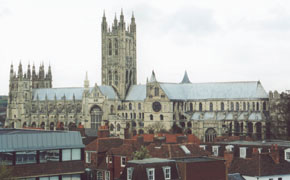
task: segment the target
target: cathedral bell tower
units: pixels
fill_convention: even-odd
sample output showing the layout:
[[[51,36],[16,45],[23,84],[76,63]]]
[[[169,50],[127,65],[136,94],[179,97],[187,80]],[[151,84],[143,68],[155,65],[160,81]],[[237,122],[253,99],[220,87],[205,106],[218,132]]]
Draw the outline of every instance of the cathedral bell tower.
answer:
[[[132,13],[131,21],[130,25],[126,28],[126,24],[124,18],[123,11],[121,11],[120,19],[119,23],[115,14],[113,26],[109,27],[106,20],[105,12],[102,19],[102,74],[102,85],[109,85],[115,88],[118,94],[121,99],[125,99],[127,92],[131,85],[135,85],[137,82],[136,54],[136,27],[134,15]]]

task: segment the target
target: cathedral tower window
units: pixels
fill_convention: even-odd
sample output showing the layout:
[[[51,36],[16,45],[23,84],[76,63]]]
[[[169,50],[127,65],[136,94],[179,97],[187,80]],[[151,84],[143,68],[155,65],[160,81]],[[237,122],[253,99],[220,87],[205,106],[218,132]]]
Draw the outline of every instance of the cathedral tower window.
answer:
[[[163,120],[164,119],[163,115],[160,115],[160,120]]]
[[[110,71],[108,72],[109,80],[109,85],[112,85],[112,72]]]
[[[109,40],[109,48],[108,46],[109,51],[109,55],[112,55],[112,42],[110,38]]]
[[[239,102],[236,102],[236,111],[239,111]]]
[[[213,110],[213,103],[210,103],[210,112],[214,111]]]
[[[118,39],[115,39],[115,55],[118,55]]]
[[[115,85],[118,86],[118,72],[116,70],[114,74],[115,74]]]
[[[214,142],[212,141],[216,138],[217,134],[216,131],[212,128],[211,128],[207,129],[207,131],[205,133],[205,142]]]
[[[202,111],[203,107],[202,108],[202,103],[199,103],[199,111]]]
[[[225,103],[221,102],[221,111],[224,111],[224,104]]]
[[[150,118],[150,120],[153,120],[153,115],[151,113]]]
[[[155,96],[159,96],[159,88],[157,87],[155,87],[155,91],[153,92],[155,92]]]

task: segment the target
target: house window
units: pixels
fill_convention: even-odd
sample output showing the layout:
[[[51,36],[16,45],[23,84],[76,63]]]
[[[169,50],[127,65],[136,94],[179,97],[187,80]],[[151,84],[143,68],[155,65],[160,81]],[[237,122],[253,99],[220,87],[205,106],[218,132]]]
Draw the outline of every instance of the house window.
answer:
[[[86,163],[91,163],[91,152],[86,152]]]
[[[64,175],[62,176],[62,180],[81,180],[81,178],[79,174],[75,174],[73,175]],[[59,178],[60,177],[56,176],[55,180],[59,180]],[[51,178],[50,180],[52,180]]]
[[[134,167],[131,167],[127,168],[127,180],[132,180],[133,168]]]
[[[163,167],[163,169],[165,180],[170,180],[171,178],[171,169],[168,165],[167,167]]]
[[[284,153],[285,151],[285,160],[290,162],[290,148],[286,149],[285,149]]]
[[[62,152],[62,161],[78,160],[81,160],[81,150],[79,149],[63,149]]]
[[[219,146],[212,146],[212,151],[214,156],[218,156],[219,152]]]
[[[125,167],[126,163],[126,157],[121,157],[121,167]]]
[[[31,164],[36,163],[36,151],[25,151],[21,152],[16,152],[16,164]]]
[[[241,147],[240,150],[240,158],[246,158],[246,147]]]
[[[57,180],[60,178],[57,176],[53,176],[49,177],[40,177],[39,180]]]
[[[39,159],[40,163],[53,162],[58,162],[59,160],[60,155],[59,150],[48,150],[44,151],[40,151],[39,154]]]
[[[105,171],[105,180],[110,180],[110,171]]]
[[[147,170],[146,168],[147,172],[148,180],[155,180],[155,169],[153,168],[148,168]]]
[[[97,171],[97,180],[103,180],[103,175],[102,171]]]

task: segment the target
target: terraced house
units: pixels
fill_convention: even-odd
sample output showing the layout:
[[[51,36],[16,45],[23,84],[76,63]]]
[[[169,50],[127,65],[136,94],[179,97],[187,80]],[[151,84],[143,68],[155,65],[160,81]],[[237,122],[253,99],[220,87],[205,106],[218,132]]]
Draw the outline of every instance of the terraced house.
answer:
[[[101,125],[108,125],[111,135],[123,138],[137,134],[150,133],[156,133],[162,131],[170,131],[189,134],[193,133],[204,141],[212,141],[216,136],[227,135],[248,135],[260,139],[266,138],[270,126],[269,111],[269,98],[260,81],[200,83],[192,83],[186,72],[180,83],[167,83],[159,82],[153,71],[151,77],[145,84],[137,84],[136,26],[134,14],[130,23],[127,27],[122,12],[119,21],[115,18],[112,26],[108,26],[105,15],[103,17],[101,26],[102,32],[102,85],[90,86],[87,74],[83,86],[78,87],[58,88],[52,88],[52,72],[50,66],[46,74],[43,64],[37,73],[33,64],[32,73],[29,65],[26,72],[19,63],[18,74],[11,66],[7,117],[6,126],[19,128],[32,127],[47,129],[65,129],[78,126],[96,129]]]

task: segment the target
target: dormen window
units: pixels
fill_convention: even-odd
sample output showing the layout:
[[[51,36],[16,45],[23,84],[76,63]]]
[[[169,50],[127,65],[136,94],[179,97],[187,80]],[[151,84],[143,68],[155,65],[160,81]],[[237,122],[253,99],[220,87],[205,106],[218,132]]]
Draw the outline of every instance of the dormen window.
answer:
[[[121,167],[125,167],[126,163],[126,157],[121,157]]]
[[[212,146],[212,151],[214,156],[218,156],[219,154],[219,146]]]
[[[171,178],[171,167],[169,166],[165,166],[167,167],[162,167],[165,179],[166,180],[170,180]]]
[[[246,158],[246,147],[241,147],[240,150],[240,158]]]
[[[286,149],[285,149],[284,153],[285,151],[285,160],[289,162],[290,162],[290,148]]]
[[[157,87],[155,87],[155,96],[159,96],[159,88]]]
[[[146,169],[147,173],[148,180],[155,180],[155,169],[153,168],[148,168]]]
[[[134,167],[128,167],[127,170],[127,180],[132,180],[133,168]]]

